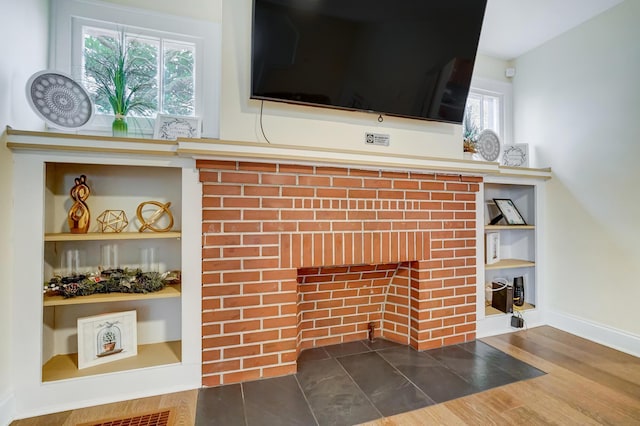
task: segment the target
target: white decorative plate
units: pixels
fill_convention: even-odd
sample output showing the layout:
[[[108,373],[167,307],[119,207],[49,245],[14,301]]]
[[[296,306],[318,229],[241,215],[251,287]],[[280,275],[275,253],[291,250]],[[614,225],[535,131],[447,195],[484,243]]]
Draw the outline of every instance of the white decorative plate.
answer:
[[[520,167],[529,167],[528,148],[528,144],[514,144],[512,145],[506,145],[503,147],[503,151],[501,164],[505,166]]]
[[[93,115],[93,103],[85,89],[70,77],[62,73],[45,70],[38,72],[32,76],[27,83],[26,90],[27,98],[33,110],[49,125],[56,128],[77,130],[88,124]]]
[[[491,130],[487,129],[481,132],[478,138],[476,145],[477,150],[483,158],[487,161],[493,161],[497,160],[500,154],[500,142],[498,137],[496,133]]]

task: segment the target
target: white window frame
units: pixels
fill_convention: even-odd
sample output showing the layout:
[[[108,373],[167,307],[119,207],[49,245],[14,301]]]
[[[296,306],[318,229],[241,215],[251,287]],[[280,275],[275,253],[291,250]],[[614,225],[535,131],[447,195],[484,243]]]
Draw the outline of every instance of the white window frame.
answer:
[[[67,73],[77,81],[81,81],[82,47],[82,26],[87,25],[113,29],[123,28],[129,32],[156,35],[175,40],[192,42],[196,45],[195,72],[195,115],[202,118],[203,127],[202,132],[203,137],[218,138],[219,134],[221,63],[221,25],[217,23],[167,15],[156,12],[96,1],[82,0],[54,0],[52,4],[52,28],[50,42],[50,68]],[[82,130],[110,135],[112,119],[107,116],[101,115],[94,118],[91,126]],[[129,126],[130,130],[140,129],[145,137],[153,133],[153,119],[142,118],[137,121],[137,125]]]
[[[499,113],[500,125],[500,140],[503,145],[513,143],[513,120],[512,97],[512,85],[513,84],[479,77],[473,77],[471,83],[469,94],[474,93],[481,95],[488,95],[500,98],[500,109]]]

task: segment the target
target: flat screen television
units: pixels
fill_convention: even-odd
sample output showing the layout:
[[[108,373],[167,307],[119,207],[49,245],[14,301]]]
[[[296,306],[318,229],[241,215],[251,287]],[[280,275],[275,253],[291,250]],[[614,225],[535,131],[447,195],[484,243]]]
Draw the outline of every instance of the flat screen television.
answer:
[[[371,112],[378,114],[456,123],[462,122],[487,0],[253,0],[251,72],[251,99],[257,99]]]

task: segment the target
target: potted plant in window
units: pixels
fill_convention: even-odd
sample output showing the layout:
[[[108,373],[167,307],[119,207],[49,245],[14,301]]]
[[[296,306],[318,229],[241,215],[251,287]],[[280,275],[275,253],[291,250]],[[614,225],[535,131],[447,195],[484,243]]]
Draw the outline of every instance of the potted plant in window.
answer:
[[[463,121],[463,154],[465,159],[472,159],[474,155],[477,151],[476,147],[477,141],[480,131],[479,127],[473,122],[469,113],[465,113]]]
[[[155,90],[156,86],[157,65],[152,55],[144,53],[144,49],[136,48],[136,41],[127,39],[124,31],[119,31],[116,36],[104,36],[86,37],[84,46],[85,74],[90,87],[90,91],[94,94],[96,105],[101,105],[105,108],[110,107],[115,117],[112,126],[113,136],[126,136],[128,132],[127,115],[132,112],[145,116],[150,114],[155,108],[157,95]]]

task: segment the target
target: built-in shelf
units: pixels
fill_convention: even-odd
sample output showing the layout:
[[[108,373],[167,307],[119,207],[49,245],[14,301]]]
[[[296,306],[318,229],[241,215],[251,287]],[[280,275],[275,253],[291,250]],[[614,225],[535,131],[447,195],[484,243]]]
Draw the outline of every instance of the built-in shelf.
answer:
[[[485,270],[493,270],[504,269],[521,268],[534,267],[535,263],[530,261],[517,259],[503,259],[498,262],[491,264],[485,265]]]
[[[503,312],[491,306],[485,306],[485,316],[498,315],[505,315],[505,312]],[[514,306],[514,312],[519,311],[526,311],[535,309],[535,305],[528,303],[525,302],[521,307]]]
[[[510,229],[519,230],[531,230],[535,229],[535,225],[485,225],[485,230],[489,231],[498,230],[512,230]]]
[[[109,233],[102,233],[96,232],[80,234],[64,233],[46,233],[43,241],[50,242],[73,241],[92,241],[115,240],[136,240],[159,239],[177,239],[181,237],[181,231],[172,231],[168,232],[131,232]]]
[[[115,361],[109,363],[83,369],[78,369],[77,357],[77,353],[60,355],[55,356],[45,363],[42,369],[42,382],[48,382],[97,375],[144,368],[174,364],[181,362],[181,341],[170,341],[152,344],[139,345],[137,349],[138,352],[136,356]]]
[[[201,278],[201,214],[202,194],[195,158],[176,155],[177,141],[73,135],[56,132],[21,132],[8,129],[1,141],[11,149],[12,170],[11,177],[17,196],[12,200],[11,213],[20,235],[12,247],[14,269],[21,271],[20,278],[11,284],[12,304],[10,334],[21,336],[7,343],[12,357],[20,362],[12,364],[13,374],[21,379],[11,395],[20,414],[26,417],[88,405],[104,404],[122,399],[123,393],[134,398],[196,388],[202,384],[201,363],[201,302],[199,282]],[[97,272],[101,267],[169,271],[180,271],[183,285],[171,284],[161,291],[144,294],[114,293],[68,298],[43,296],[42,285],[52,277],[68,275],[70,262],[77,272]],[[137,355],[78,370],[77,319],[136,310]],[[67,226],[68,212],[73,203],[70,193],[77,177],[86,175],[90,191],[87,203],[91,211],[90,232],[85,234],[71,234]],[[146,201],[169,203],[174,225],[170,232],[138,231],[137,208]],[[121,232],[102,232],[96,219],[102,211],[119,209],[127,215],[130,224]],[[168,215],[162,214],[154,225],[161,229],[171,221]],[[149,221],[155,209],[150,207],[142,212]]]
[[[106,303],[126,301],[137,301],[151,299],[176,298],[181,296],[181,285],[167,285],[161,291],[146,293],[116,293],[96,294],[84,296],[80,296],[69,298],[65,298],[62,296],[49,296],[45,295],[43,303],[45,307],[52,306],[59,306],[76,305],[100,303]]]

